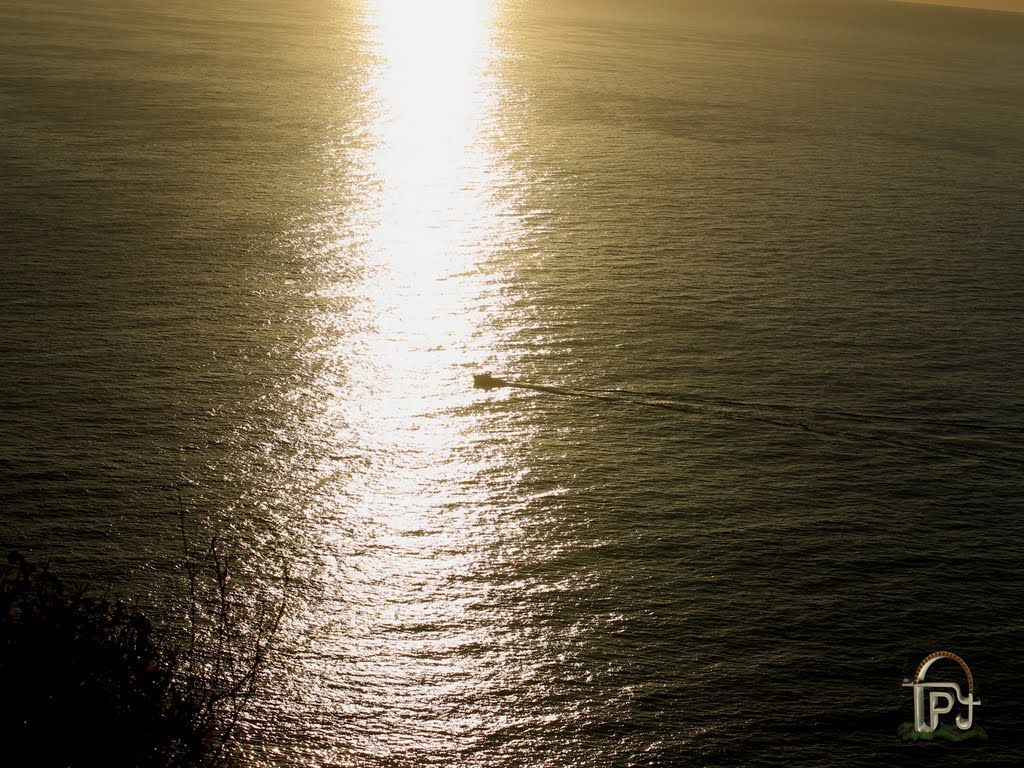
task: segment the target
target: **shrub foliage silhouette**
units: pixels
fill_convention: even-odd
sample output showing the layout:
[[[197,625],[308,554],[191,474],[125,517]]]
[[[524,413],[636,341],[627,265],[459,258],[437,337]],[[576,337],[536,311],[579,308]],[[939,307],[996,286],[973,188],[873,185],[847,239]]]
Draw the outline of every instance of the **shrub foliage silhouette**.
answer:
[[[189,592],[186,640],[176,646],[157,633],[142,611],[121,601],[87,595],[87,583],[67,587],[50,571],[13,552],[0,568],[0,728],[5,737],[4,750],[38,766],[129,768],[177,766],[231,766],[230,738],[263,670],[284,611],[283,600],[247,616],[232,600],[229,562],[214,539],[203,553],[186,552]]]

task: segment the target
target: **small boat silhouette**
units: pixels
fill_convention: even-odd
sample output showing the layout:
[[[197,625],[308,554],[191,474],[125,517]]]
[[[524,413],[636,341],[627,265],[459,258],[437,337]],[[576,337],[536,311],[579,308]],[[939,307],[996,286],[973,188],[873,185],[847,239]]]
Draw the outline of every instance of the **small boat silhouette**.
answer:
[[[488,372],[485,373],[475,374],[473,376],[474,387],[487,390],[502,387],[508,385],[505,381],[494,377]]]

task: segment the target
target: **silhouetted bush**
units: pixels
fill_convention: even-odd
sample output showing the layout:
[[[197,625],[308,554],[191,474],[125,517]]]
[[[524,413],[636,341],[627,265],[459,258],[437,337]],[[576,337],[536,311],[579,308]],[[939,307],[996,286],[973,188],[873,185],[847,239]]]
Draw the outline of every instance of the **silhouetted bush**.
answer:
[[[237,646],[236,617],[229,601],[227,563],[213,542],[209,550],[213,572],[212,604],[198,593],[200,575],[195,558],[186,555],[190,583],[189,640],[180,648],[171,646],[156,636],[149,619],[139,610],[120,601],[87,596],[85,583],[68,588],[53,574],[13,552],[0,570],[0,725],[4,753],[32,766],[147,768],[151,766],[230,766],[226,745],[241,712],[253,692],[284,607],[264,612],[245,646]]]

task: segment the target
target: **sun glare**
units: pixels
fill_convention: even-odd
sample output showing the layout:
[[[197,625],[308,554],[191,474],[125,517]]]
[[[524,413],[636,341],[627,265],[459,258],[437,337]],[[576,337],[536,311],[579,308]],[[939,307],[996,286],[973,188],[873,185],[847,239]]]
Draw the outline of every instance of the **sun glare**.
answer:
[[[448,587],[455,574],[471,572],[486,530],[474,521],[489,491],[474,480],[486,460],[465,451],[474,442],[470,366],[494,347],[479,326],[489,307],[483,263],[493,254],[507,220],[495,208],[503,178],[487,126],[498,98],[491,75],[493,0],[412,1],[378,0],[366,4],[366,27],[373,54],[358,150],[344,156],[361,182],[361,192],[337,210],[337,260],[358,265],[356,281],[341,288],[349,299],[326,325],[340,329],[329,355],[345,363],[347,384],[326,407],[331,423],[340,425],[335,440],[353,445],[362,461],[338,476],[332,522],[325,521],[324,536],[337,555],[336,581],[343,586],[345,609],[337,618],[351,628],[337,653],[354,653],[375,678],[347,695],[368,707],[380,699],[376,683],[383,681],[399,712],[486,677],[462,661],[455,649],[481,632],[465,614],[464,602],[453,600]],[[389,726],[378,748],[403,754],[429,743],[440,749],[457,735],[440,731],[411,734]],[[431,621],[462,628],[431,639],[431,662],[421,661],[423,639],[407,629]]]
[[[380,105],[375,130],[379,143],[375,169],[385,185],[384,211],[409,217],[400,222],[384,220],[381,235],[386,240],[398,236],[405,246],[437,242],[437,224],[457,224],[461,217],[448,216],[440,206],[454,204],[468,166],[476,159],[471,156],[483,109],[482,69],[486,65],[492,4],[486,0],[450,0],[446,3],[421,3],[398,0],[382,0],[374,6],[370,17],[375,28],[381,65],[374,86]],[[393,255],[408,253],[408,247],[395,249]]]
[[[389,369],[387,375],[423,382],[450,369],[473,331],[466,281],[450,279],[474,267],[481,230],[489,228],[481,171],[488,163],[480,134],[489,96],[484,77],[490,51],[490,27],[494,9],[491,0],[451,0],[435,3],[380,0],[370,6],[368,16],[376,44],[378,65],[372,84],[375,106],[369,174],[375,180],[376,197],[367,211],[367,247],[371,263],[377,265],[377,284],[370,290],[378,320],[376,363]],[[408,397],[384,398],[397,411],[401,402],[411,405]]]

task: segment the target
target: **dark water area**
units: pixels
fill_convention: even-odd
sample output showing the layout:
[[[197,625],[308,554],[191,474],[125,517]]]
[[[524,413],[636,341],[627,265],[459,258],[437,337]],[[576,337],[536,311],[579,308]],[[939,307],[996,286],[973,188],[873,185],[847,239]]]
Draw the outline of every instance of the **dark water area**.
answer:
[[[231,542],[255,603],[283,562],[292,574],[289,616],[278,661],[241,731],[246,759],[255,766],[701,766],[1022,765],[1018,652],[1024,645],[1023,589],[1024,307],[1024,15],[896,3],[499,1],[422,6],[391,2],[0,2],[0,265],[0,490],[3,544],[142,601],[172,624],[182,586],[178,495],[198,536],[215,529]],[[914,713],[903,671],[937,649],[958,653],[971,667],[987,742],[908,744],[896,732]],[[484,370],[520,386],[475,390],[471,376]],[[949,663],[928,678],[962,680]]]

